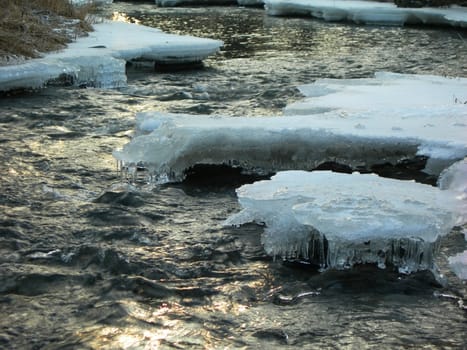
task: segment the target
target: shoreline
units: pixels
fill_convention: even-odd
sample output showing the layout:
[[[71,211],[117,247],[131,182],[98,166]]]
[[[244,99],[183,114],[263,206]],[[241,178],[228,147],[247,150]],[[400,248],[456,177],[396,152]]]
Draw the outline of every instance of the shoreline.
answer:
[[[199,63],[207,57],[216,53],[224,43],[222,41],[181,35],[168,34],[156,29],[130,23],[105,21],[94,25],[94,32],[88,32],[88,36],[79,38],[65,49],[59,52],[49,53],[42,58],[28,60],[21,64],[0,67],[0,91],[6,92],[21,89],[37,89],[46,86],[48,82],[56,80],[63,80],[75,86],[85,86],[101,88],[116,88],[126,86],[126,78],[125,69],[126,63],[136,59],[140,59],[162,64]]]

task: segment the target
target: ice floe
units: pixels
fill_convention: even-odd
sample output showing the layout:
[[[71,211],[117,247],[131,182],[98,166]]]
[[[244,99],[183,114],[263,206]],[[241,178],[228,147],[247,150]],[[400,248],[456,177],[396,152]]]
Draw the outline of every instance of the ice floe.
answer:
[[[125,63],[137,59],[152,61],[163,64],[193,63],[201,61],[211,55],[216,53],[223,44],[221,41],[190,36],[184,36],[168,34],[154,28],[123,22],[102,22],[94,25],[94,31],[72,43],[63,51],[48,54],[41,58],[27,61],[23,64],[0,67],[0,91],[5,91],[21,88],[40,88],[52,80],[57,79],[67,79],[76,85],[83,85],[107,88],[126,86]]]
[[[357,79],[317,79],[314,83],[298,86],[300,92],[308,98],[289,105],[285,109],[285,114],[314,114],[332,110],[344,113],[375,111],[388,114],[406,110],[420,110],[424,111],[449,106],[467,104],[467,78],[453,78],[429,75],[404,74],[385,72],[376,72],[374,77]]]
[[[376,78],[335,81],[318,81],[315,86],[308,86],[301,90],[314,97],[286,108],[287,113],[305,113],[309,115],[292,115],[273,117],[233,117],[189,115],[146,112],[138,115],[135,138],[121,150],[114,152],[114,156],[128,169],[136,169],[137,164],[144,164],[155,182],[180,181],[184,179],[184,171],[197,164],[225,164],[243,168],[245,172],[263,174],[292,169],[311,170],[325,162],[335,162],[359,169],[386,162],[396,163],[402,159],[423,156],[429,157],[425,171],[436,175],[453,163],[467,156],[467,105],[455,101],[454,96],[460,96],[467,91],[467,79],[456,79],[395,74],[378,74]]]
[[[449,264],[451,268],[454,272],[460,279],[467,280],[467,250],[454,256],[448,258]]]
[[[308,258],[324,268],[344,268],[363,263],[374,263],[380,266],[393,265],[404,273],[433,268],[433,257],[437,250],[440,238],[450,232],[453,226],[465,223],[467,218],[467,106],[464,102],[467,89],[467,79],[385,73],[377,73],[374,78],[341,80],[323,79],[299,88],[308,98],[285,108],[286,116],[264,117],[232,117],[145,112],[137,115],[135,137],[122,149],[113,153],[127,173],[134,174],[145,168],[149,176],[148,180],[157,183],[182,181],[188,169],[198,164],[224,164],[240,168],[247,173],[263,174],[278,173],[270,179],[241,187],[237,192],[243,210],[226,221],[226,225],[238,225],[249,222],[265,223],[264,246],[269,254],[286,258]],[[302,170],[315,170],[323,162],[333,162],[359,169],[386,162],[396,162],[419,155],[429,157],[426,170],[439,176],[439,188],[413,182],[381,178],[373,174],[341,174],[322,171],[307,172]]]
[[[348,21],[358,23],[376,25],[399,25],[409,24],[420,25],[424,24],[431,25],[440,25],[467,28],[467,7],[452,6],[448,8],[399,8],[395,4],[391,3],[371,1],[345,0],[265,0],[265,7],[267,14],[275,16],[308,16],[322,19],[328,21]]]
[[[278,173],[270,179],[243,186],[236,190],[242,210],[226,220],[225,225],[239,225],[250,222],[255,222],[266,226],[263,238],[264,247],[269,254],[287,259],[299,258],[312,260],[324,268],[347,268],[356,264],[374,263],[383,268],[388,264],[397,266],[400,272],[408,273],[420,270],[433,268],[433,255],[436,251],[439,238],[449,233],[453,226],[465,222],[467,218],[467,202],[457,198],[451,191],[413,182],[382,178],[372,174],[343,174],[326,171],[287,171]]]

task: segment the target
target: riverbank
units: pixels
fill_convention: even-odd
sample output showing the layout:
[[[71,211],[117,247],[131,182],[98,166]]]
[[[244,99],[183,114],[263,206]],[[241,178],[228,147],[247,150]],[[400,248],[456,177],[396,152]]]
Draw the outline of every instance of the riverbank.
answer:
[[[19,63],[28,58],[37,58],[42,56],[44,52],[56,51],[64,48],[71,42],[80,37],[85,36],[87,32],[92,31],[92,25],[89,15],[94,11],[94,5],[90,2],[75,5],[66,0],[44,0],[22,1],[6,0],[0,16],[0,66]]]
[[[126,64],[134,60],[140,60],[149,61],[155,64],[178,64],[199,63],[208,56],[216,53],[222,45],[222,41],[186,36],[168,34],[154,28],[123,22],[102,21],[93,25],[94,31],[70,44],[66,49],[59,52],[46,54],[43,58],[30,60],[20,64],[0,67],[0,91],[8,91],[18,89],[35,89],[44,87],[51,82],[62,85],[72,85],[82,87],[115,88],[126,86]]]

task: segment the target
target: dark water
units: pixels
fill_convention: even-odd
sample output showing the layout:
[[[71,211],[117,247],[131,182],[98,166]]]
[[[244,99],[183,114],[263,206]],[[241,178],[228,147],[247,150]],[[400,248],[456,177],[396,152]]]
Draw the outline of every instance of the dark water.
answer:
[[[51,88],[35,93],[1,97],[0,106],[0,349],[70,349],[247,348],[359,349],[466,349],[467,313],[458,305],[467,296],[467,288],[447,268],[447,256],[467,249],[461,229],[456,229],[444,240],[437,262],[449,285],[443,288],[427,273],[405,276],[367,266],[352,271],[319,273],[313,269],[272,260],[264,254],[259,240],[263,228],[251,225],[237,229],[221,227],[227,216],[238,210],[233,181],[210,184],[188,183],[154,188],[143,183],[131,188],[122,184],[110,152],[128,142],[136,112],[149,110],[236,115],[279,114],[282,107],[300,97],[294,86],[322,77],[364,77],[382,69],[396,72],[467,76],[467,33],[449,29],[365,27],[308,20],[265,17],[263,10],[232,7],[162,9],[149,4],[116,3],[109,9],[173,33],[185,33],[225,40],[226,45],[218,56],[206,60],[203,69],[156,73],[152,69],[130,70],[129,87],[119,91],[65,88]]]

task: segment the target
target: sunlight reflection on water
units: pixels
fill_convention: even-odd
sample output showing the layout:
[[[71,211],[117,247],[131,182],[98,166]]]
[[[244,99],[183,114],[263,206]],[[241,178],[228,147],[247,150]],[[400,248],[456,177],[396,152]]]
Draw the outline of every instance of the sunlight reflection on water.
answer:
[[[235,115],[278,115],[286,104],[301,98],[295,86],[322,77],[364,77],[378,70],[467,76],[467,44],[451,29],[364,27],[308,20],[266,17],[261,9],[218,8],[158,8],[152,4],[117,2],[109,8],[131,22],[135,19],[170,32],[212,37],[227,42],[220,55],[206,60],[203,69],[157,73],[152,68],[129,70],[129,88],[114,90],[56,88],[29,95],[0,99],[1,140],[0,205],[3,216],[0,220],[0,311],[4,316],[0,322],[0,347],[15,348],[79,347],[100,349],[169,348],[254,348],[281,349],[288,346],[306,349],[337,348],[462,348],[465,344],[465,313],[454,300],[433,296],[440,287],[427,275],[404,276],[371,267],[360,267],[353,271],[319,273],[314,269],[270,260],[263,251],[260,239],[263,227],[252,225],[238,229],[222,227],[222,221],[239,209],[232,184],[216,185],[184,184],[137,188],[133,194],[110,190],[121,181],[110,152],[129,141],[136,112],[148,110]],[[450,282],[451,294],[466,296],[465,287],[447,268],[446,256],[467,248],[461,230],[455,230],[443,243],[438,263]],[[201,92],[208,92],[209,99],[196,98]]]

